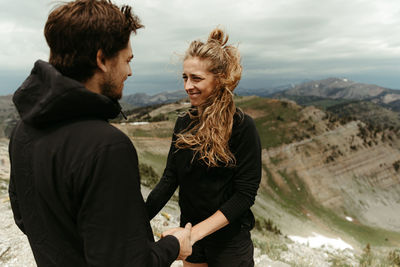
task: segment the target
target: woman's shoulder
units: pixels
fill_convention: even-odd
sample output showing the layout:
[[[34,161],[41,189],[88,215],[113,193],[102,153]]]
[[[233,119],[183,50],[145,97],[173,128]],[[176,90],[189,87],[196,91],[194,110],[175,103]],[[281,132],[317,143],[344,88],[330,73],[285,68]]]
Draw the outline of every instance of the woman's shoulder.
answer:
[[[241,129],[250,127],[251,128],[255,128],[255,124],[253,118],[240,109],[237,109],[235,114],[234,115],[234,128],[241,128]]]
[[[233,127],[232,132],[230,143],[233,148],[240,145],[247,144],[244,146],[249,146],[249,149],[253,149],[255,144],[255,146],[260,146],[259,140],[259,136],[257,128],[255,122],[252,117],[240,110],[240,111],[235,114],[235,118]]]
[[[188,127],[188,126],[192,120],[190,116],[189,112],[184,112],[186,113],[179,114],[176,120],[174,130],[175,133],[180,131]]]

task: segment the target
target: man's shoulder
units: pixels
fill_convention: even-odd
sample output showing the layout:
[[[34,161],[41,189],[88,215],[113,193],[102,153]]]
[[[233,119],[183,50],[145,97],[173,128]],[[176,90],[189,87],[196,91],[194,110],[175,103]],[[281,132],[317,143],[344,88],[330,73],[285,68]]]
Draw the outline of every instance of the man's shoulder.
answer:
[[[39,148],[45,146],[62,162],[70,162],[70,166],[79,166],[83,162],[88,162],[94,159],[102,153],[108,153],[122,147],[126,151],[134,152],[135,149],[130,139],[121,131],[104,120],[86,119],[72,121],[55,128],[53,132],[43,136],[37,144]]]
[[[71,147],[75,149],[84,150],[95,151],[102,147],[122,143],[129,145],[132,144],[128,136],[105,120],[95,119],[88,118],[88,119],[83,118],[61,123],[57,125],[54,125],[44,130],[38,141],[40,145],[45,143],[57,150],[69,149]]]
[[[103,120],[91,119],[84,119],[82,120],[78,120],[69,124],[65,126],[72,134],[78,137],[82,140],[93,142],[99,142],[104,144],[108,143],[131,142],[127,135],[117,128],[108,122]]]

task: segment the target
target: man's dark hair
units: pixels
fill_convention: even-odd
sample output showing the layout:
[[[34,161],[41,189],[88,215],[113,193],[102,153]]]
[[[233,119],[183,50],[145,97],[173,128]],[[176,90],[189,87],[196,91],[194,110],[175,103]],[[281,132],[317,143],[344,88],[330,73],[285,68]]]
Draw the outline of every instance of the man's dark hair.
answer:
[[[97,67],[96,57],[98,49],[102,51],[104,56],[108,59],[116,56],[118,52],[126,47],[132,32],[136,33],[136,30],[143,27],[138,17],[134,15],[130,6],[125,5],[120,8],[114,4],[109,0],[76,0],[57,7],[51,12],[46,23],[44,31],[45,37],[50,49],[50,55],[49,62],[64,75],[79,81],[84,82],[92,76]]]

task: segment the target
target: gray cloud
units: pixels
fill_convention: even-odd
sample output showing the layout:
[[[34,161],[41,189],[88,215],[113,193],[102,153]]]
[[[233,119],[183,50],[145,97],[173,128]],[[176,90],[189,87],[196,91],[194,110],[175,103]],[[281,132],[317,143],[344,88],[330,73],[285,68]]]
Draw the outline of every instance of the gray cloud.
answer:
[[[375,1],[371,0],[326,0],[322,1],[310,0],[286,0],[282,1],[262,0],[233,1],[229,0],[212,1],[176,0],[138,0],[133,2],[134,11],[140,16],[146,28],[139,31],[137,35],[132,37],[132,44],[135,56],[133,64],[134,75],[127,84],[127,92],[145,91],[175,90],[182,86],[179,80],[181,65],[179,55],[183,54],[191,40],[207,38],[208,32],[217,25],[223,26],[229,34],[231,42],[238,45],[242,54],[244,70],[241,86],[261,88],[279,82],[339,76],[353,77],[365,82],[374,78],[385,86],[400,88],[399,68],[400,48],[400,2],[396,0]],[[17,5],[12,1],[1,0],[0,23],[0,70],[11,70],[28,72],[36,58],[47,59],[48,51],[42,32],[48,14],[54,2],[43,0],[36,1],[20,0]],[[132,2],[119,0],[119,4]]]

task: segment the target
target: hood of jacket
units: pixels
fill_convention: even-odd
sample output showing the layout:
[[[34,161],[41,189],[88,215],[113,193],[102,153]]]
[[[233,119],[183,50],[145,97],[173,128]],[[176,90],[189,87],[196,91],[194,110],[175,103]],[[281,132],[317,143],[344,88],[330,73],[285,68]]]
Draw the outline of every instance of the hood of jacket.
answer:
[[[81,83],[73,79],[64,76],[50,64],[44,61],[38,60],[35,64],[29,76],[17,90],[14,94],[13,101],[18,111],[21,118],[24,122],[34,126],[41,126],[77,118],[86,117],[94,117],[104,119],[108,119],[115,118],[121,111],[121,107],[118,102],[107,97],[90,91]]]

